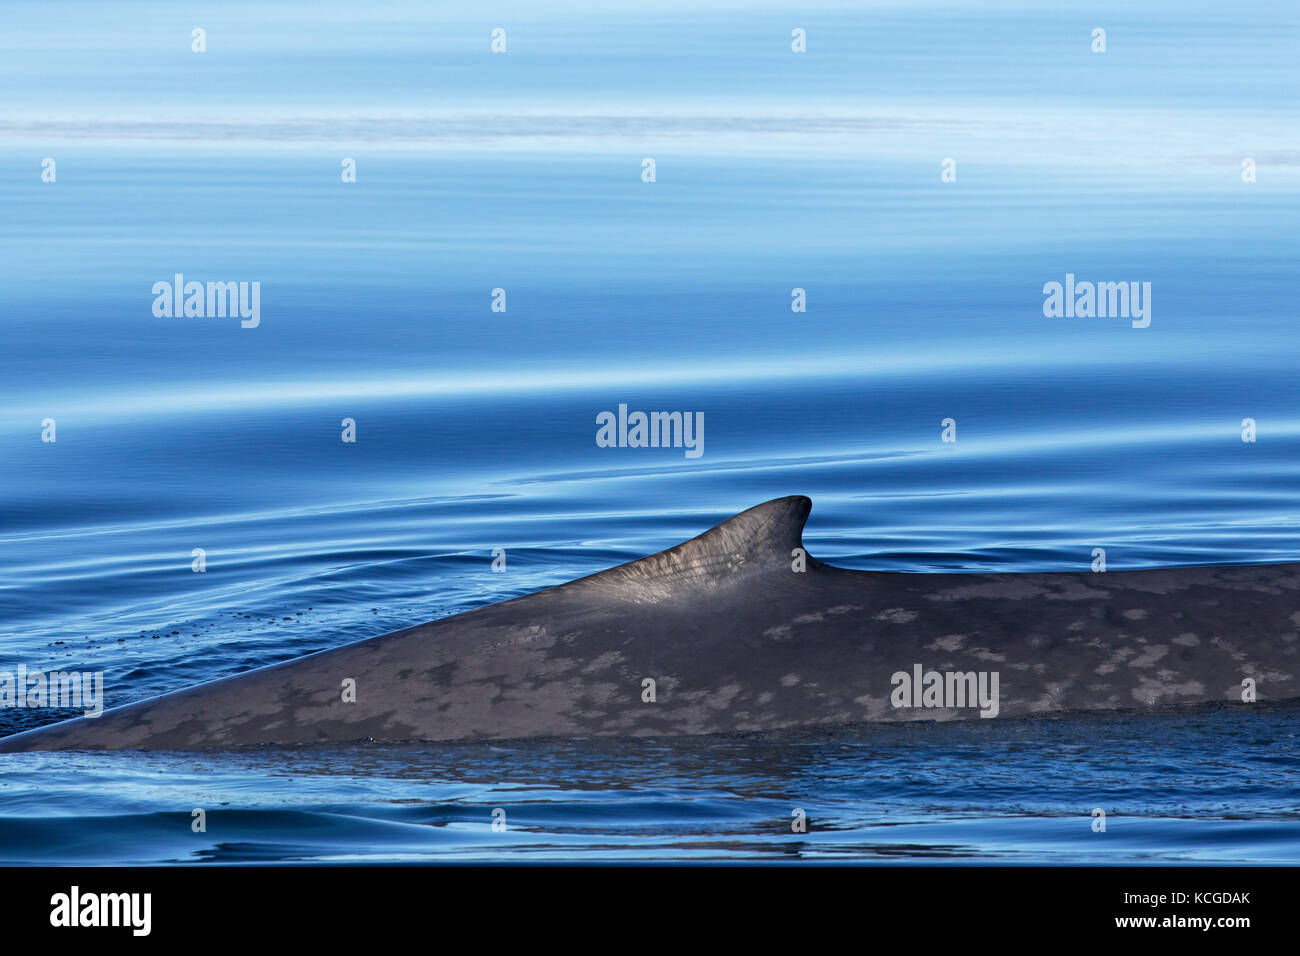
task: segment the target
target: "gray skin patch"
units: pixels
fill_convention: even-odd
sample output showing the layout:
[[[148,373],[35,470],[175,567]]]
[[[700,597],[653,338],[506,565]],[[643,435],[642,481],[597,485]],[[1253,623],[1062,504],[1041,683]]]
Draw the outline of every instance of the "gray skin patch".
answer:
[[[899,573],[843,570],[808,557],[805,572],[793,573],[788,555],[798,546],[811,503],[797,495],[761,504],[674,548],[552,589],[155,698],[4,738],[0,750],[161,748],[196,749],[331,741],[505,739],[545,736],[670,736],[832,725],[844,722],[979,719],[979,707],[894,707],[891,676],[915,668],[999,674],[999,716],[1140,706],[1158,708],[1205,700],[1240,700],[1240,679],[1255,677],[1261,698],[1300,697],[1296,633],[1300,618],[1300,567],[1296,564],[1040,574]],[[342,700],[342,680],[356,681],[356,702]],[[655,701],[643,700],[643,680],[655,680]]]
[[[1150,667],[1160,660],[1168,654],[1168,647],[1161,645],[1154,645],[1146,648],[1129,662],[1129,667],[1139,668]]]
[[[964,635],[947,635],[936,640],[927,646],[927,650],[938,651],[956,651],[965,643],[966,639]]]
[[[915,620],[918,616],[918,612],[901,608],[890,608],[873,616],[876,621],[885,621],[896,624],[906,624]]]

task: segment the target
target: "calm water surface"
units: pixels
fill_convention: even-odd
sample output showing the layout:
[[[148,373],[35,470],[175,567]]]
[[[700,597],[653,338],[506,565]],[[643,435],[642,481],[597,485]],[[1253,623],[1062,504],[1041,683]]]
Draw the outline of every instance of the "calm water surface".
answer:
[[[1110,568],[1300,561],[1300,342],[1296,334],[1300,141],[1295,102],[1300,16],[1289,3],[1116,5],[932,4],[800,10],[719,2],[621,14],[572,4],[545,18],[509,5],[453,14],[394,5],[234,6],[207,13],[208,53],[189,52],[191,22],[162,4],[45,4],[10,12],[0,65],[0,667],[102,669],[110,704],[123,703],[520,595],[662,549],[772,496],[811,495],[810,553],[843,566],[904,571],[1085,569],[1102,546]],[[0,862],[749,859],[1143,862],[1300,862],[1300,782],[1294,705],[1184,713],[875,727],[781,737],[342,748],[215,755],[10,755],[0,765]],[[704,412],[704,455],[596,447],[595,415],[618,407]],[[192,279],[260,281],[262,323],[153,317],[151,286],[180,272]],[[1152,323],[1043,317],[1042,285],[1065,277],[1152,283]],[[5,710],[0,729],[20,729],[62,714]],[[510,53],[488,53],[488,30],[505,24]],[[1098,805],[1111,814],[1106,834],[1092,834],[1087,814]],[[808,29],[809,54],[789,53],[791,27]],[[1090,53],[1089,30],[1108,27],[1108,53]],[[357,159],[357,183],[340,183],[341,158]],[[806,810],[810,832],[790,833],[791,809]],[[193,808],[209,810],[207,833],[190,831]],[[492,549],[507,549],[508,572],[491,573]],[[939,181],[943,158],[957,159],[957,182]],[[57,182],[40,181],[42,158],[57,159]],[[1256,159],[1258,181],[1242,183],[1241,158]],[[657,159],[657,182],[641,182],[642,158]],[[492,289],[508,290],[507,312],[490,311]],[[357,443],[340,442],[342,419],[357,421]],[[790,311],[793,288],[807,290],[807,313]],[[957,443],[939,441],[943,419],[957,421]],[[207,572],[191,573],[192,549],[206,550]],[[40,441],[44,418],[57,420],[57,442]],[[1257,421],[1258,441],[1241,441],[1242,419]],[[507,831],[490,830],[493,808],[507,810]]]

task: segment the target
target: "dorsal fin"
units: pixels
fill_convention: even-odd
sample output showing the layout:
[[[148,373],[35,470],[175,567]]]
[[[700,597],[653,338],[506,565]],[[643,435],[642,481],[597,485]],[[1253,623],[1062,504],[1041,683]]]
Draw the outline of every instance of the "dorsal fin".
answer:
[[[802,532],[813,503],[808,497],[795,495],[771,500],[740,513],[698,536],[674,547],[584,579],[603,586],[626,587],[645,591],[647,597],[666,596],[669,588],[695,587],[710,590],[730,585],[739,577],[779,569],[790,571],[793,549],[802,547]]]

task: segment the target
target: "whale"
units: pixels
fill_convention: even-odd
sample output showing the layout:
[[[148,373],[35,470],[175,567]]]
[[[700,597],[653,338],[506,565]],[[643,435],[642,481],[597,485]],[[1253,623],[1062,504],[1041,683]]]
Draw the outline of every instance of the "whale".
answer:
[[[673,548],[535,593],[0,739],[0,751],[73,750],[201,750],[331,743],[503,740],[543,737],[656,737],[779,731],[885,721],[1002,719],[1071,712],[1168,711],[1210,702],[1233,706],[1300,697],[1300,563],[1095,571],[1085,559],[1078,570],[1012,573],[874,571],[841,569],[808,555],[801,539],[813,502],[797,494],[762,503]]]

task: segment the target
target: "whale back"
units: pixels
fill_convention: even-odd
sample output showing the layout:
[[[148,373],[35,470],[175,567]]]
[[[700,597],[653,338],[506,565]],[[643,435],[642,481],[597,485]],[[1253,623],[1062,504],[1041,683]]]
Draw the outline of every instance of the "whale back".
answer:
[[[1262,699],[1300,696],[1300,564],[1053,573],[906,573],[842,570],[799,552],[811,501],[793,495],[760,504],[677,546],[572,582],[479,609],[106,711],[97,719],[80,718],[0,739],[0,751],[78,748],[194,749],[375,740],[505,739],[544,736],[680,735],[772,730],[882,720],[949,719],[994,715],[961,706],[900,706],[898,678],[931,671],[998,682],[1000,717],[1080,710],[1154,709],[1211,701],[1241,704],[1245,680]]]

